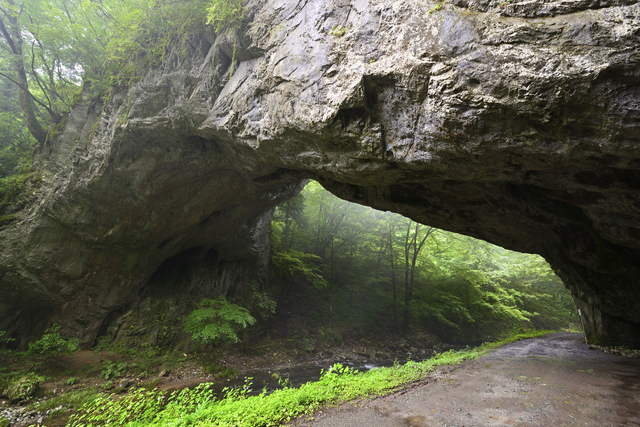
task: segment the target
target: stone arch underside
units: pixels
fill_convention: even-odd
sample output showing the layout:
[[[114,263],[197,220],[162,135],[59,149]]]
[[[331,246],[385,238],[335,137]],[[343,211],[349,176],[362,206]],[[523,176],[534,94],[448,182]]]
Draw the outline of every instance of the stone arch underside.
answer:
[[[405,215],[432,226],[477,237],[510,249],[544,255],[569,288],[586,317],[589,340],[640,347],[640,91],[640,11],[637,3],[593,9],[552,2],[537,10],[517,1],[504,7],[478,7],[460,2],[434,10],[431,2],[342,0],[333,3],[288,1],[251,1],[238,43],[233,76],[228,76],[234,38],[229,33],[217,36],[208,30],[189,35],[165,56],[164,63],[129,88],[119,88],[104,106],[87,84],[81,102],[72,109],[64,129],[35,155],[42,181],[14,209],[15,221],[0,230],[0,328],[25,341],[54,321],[90,343],[107,330],[117,337],[126,322],[135,323],[141,336],[162,337],[153,320],[160,310],[179,318],[199,297],[245,291],[250,281],[268,286],[268,234],[271,208],[300,191],[305,179],[316,179],[340,198]],[[331,32],[337,27],[346,29],[341,36]]]

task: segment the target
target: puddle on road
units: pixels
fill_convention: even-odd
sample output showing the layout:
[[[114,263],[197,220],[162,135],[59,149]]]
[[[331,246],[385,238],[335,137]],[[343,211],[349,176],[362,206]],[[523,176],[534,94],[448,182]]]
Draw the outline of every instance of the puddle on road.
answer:
[[[431,426],[431,425],[426,418],[427,417],[421,416],[413,416],[409,417],[402,418],[402,422],[404,426],[409,427],[427,427]]]

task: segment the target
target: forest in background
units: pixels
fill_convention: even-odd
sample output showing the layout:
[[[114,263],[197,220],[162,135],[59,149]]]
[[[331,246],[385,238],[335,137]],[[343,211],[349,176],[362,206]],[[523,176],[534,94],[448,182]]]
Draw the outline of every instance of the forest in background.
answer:
[[[216,11],[215,5],[239,4],[239,0],[195,0],[187,2],[176,2],[164,0],[97,0],[0,0],[0,225],[12,220],[10,205],[16,204],[25,183],[36,183],[40,178],[31,171],[33,146],[45,146],[58,130],[63,128],[70,109],[80,98],[83,86],[88,84],[93,97],[105,104],[116,91],[126,90],[151,68],[161,65],[165,54],[171,43],[189,43],[182,37],[193,30],[206,27],[207,9]]]
[[[272,222],[272,249],[273,279],[281,290],[278,300],[279,310],[292,311],[306,319],[311,324],[331,324],[368,329],[407,330],[411,328],[420,328],[437,335],[445,342],[468,343],[483,341],[523,329],[553,329],[578,327],[579,320],[571,294],[542,257],[510,251],[483,241],[423,225],[397,214],[379,211],[342,200],[323,189],[319,183],[311,181],[300,194],[277,207]]]

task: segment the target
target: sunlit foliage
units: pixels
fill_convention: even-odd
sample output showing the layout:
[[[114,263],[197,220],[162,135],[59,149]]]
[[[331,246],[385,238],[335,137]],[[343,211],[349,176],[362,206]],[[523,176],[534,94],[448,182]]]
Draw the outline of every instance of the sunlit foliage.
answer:
[[[519,339],[542,335],[546,332],[533,332],[512,337],[498,343],[487,343],[475,349],[456,352],[450,351],[439,354],[423,362],[413,362],[365,372],[359,372],[337,363],[323,373],[318,381],[305,384],[298,388],[284,388],[269,394],[263,393],[253,397],[249,393],[252,386],[250,377],[242,389],[225,389],[216,401],[207,384],[202,384],[192,391],[188,389],[168,395],[166,391],[157,390],[148,392],[141,389],[121,398],[115,396],[101,397],[86,405],[70,419],[70,427],[177,426],[274,426],[281,425],[303,414],[308,414],[326,405],[333,405],[359,398],[388,394],[408,383],[422,379],[438,366],[458,364],[466,360],[475,359],[502,345]]]

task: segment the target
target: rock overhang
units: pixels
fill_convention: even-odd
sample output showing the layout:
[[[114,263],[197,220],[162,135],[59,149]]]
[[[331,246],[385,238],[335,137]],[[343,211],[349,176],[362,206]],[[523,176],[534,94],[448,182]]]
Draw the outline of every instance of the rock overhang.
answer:
[[[637,3],[549,17],[549,5],[536,12],[524,5],[455,6],[448,4],[352,0],[329,5],[319,2],[250,2],[248,18],[237,41],[237,64],[229,77],[232,37],[207,33],[189,35],[191,50],[171,49],[164,63],[127,91],[120,91],[100,112],[88,99],[73,110],[65,130],[39,155],[48,179],[18,225],[4,231],[2,264],[4,290],[15,287],[37,296],[35,307],[51,307],[40,323],[55,319],[90,342],[110,314],[143,299],[151,277],[166,260],[196,248],[202,248],[202,259],[225,268],[192,267],[215,284],[208,291],[222,293],[255,277],[266,277],[269,209],[299,191],[302,180],[313,177],[341,198],[403,214],[430,225],[478,237],[508,248],[545,255],[577,298],[626,326],[640,322],[639,188],[640,184],[639,31]],[[35,325],[20,327],[22,315],[3,312],[1,324],[27,331],[38,329]],[[600,325],[594,339],[606,340],[613,335]],[[202,281],[193,280],[176,288],[196,290]]]

